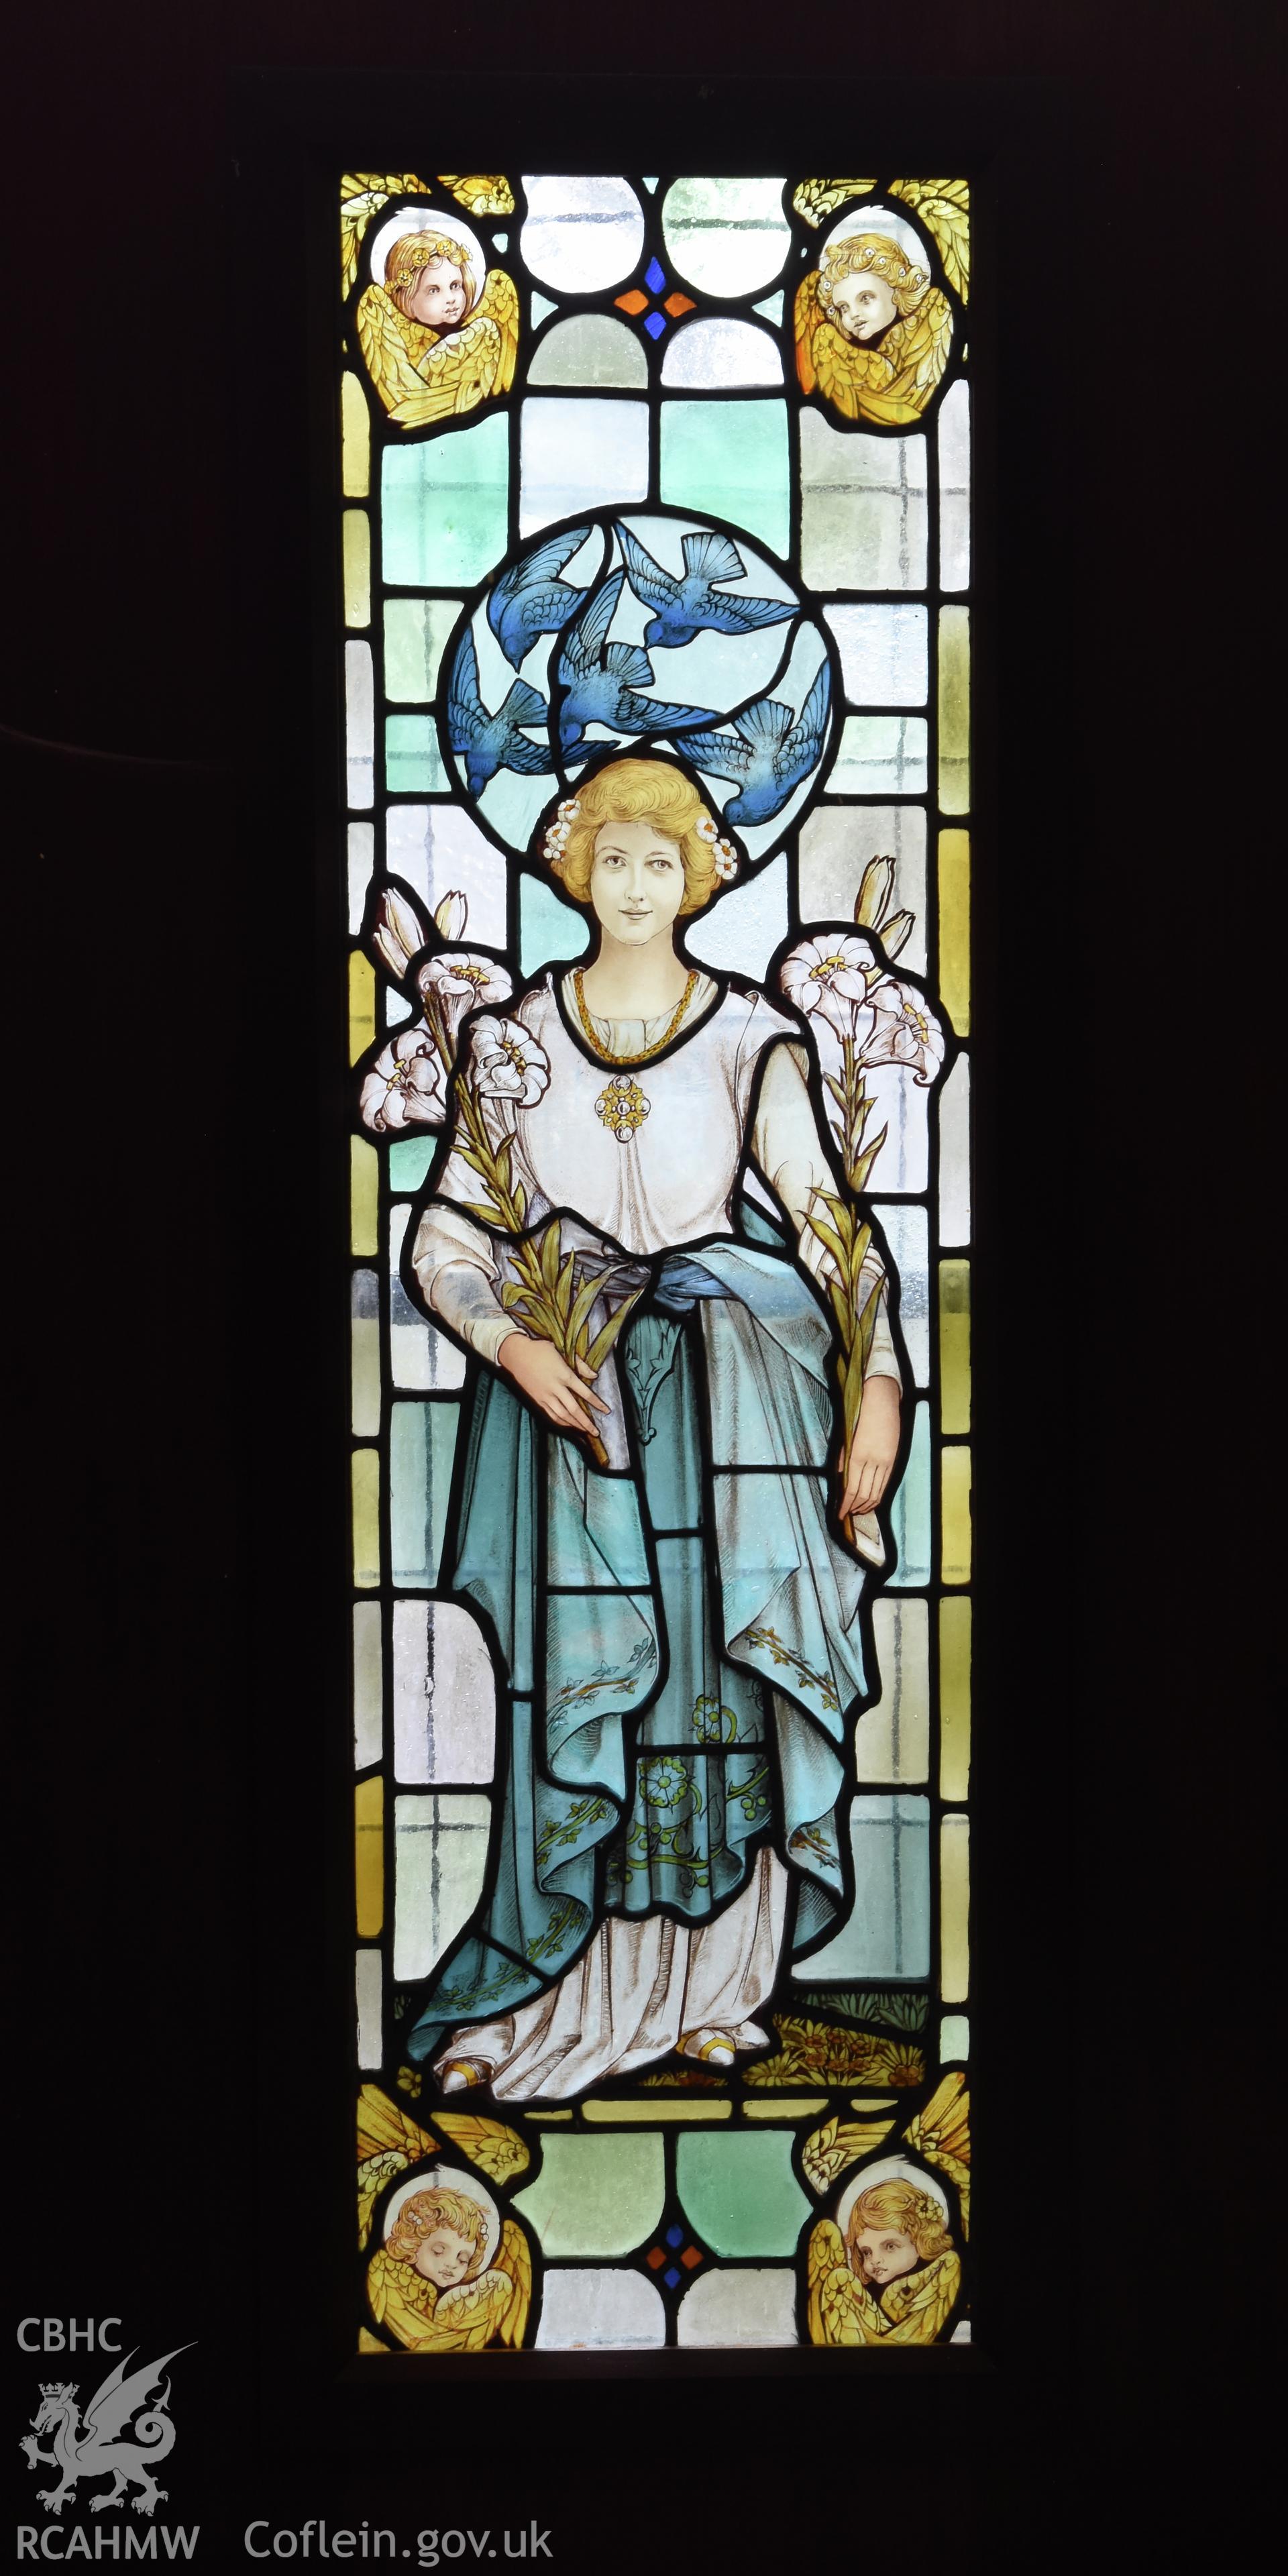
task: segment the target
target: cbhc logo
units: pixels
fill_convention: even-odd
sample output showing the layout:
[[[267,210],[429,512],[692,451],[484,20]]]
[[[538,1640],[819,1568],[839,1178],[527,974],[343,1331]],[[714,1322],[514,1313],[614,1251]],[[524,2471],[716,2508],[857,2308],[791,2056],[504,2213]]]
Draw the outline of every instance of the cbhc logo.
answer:
[[[55,2352],[98,2349],[109,2352],[120,2352],[121,2342],[110,2340],[109,2329],[115,2329],[119,2336],[120,2317],[82,2321],[29,2317],[21,2320],[17,2334],[18,2343],[25,2352]]]

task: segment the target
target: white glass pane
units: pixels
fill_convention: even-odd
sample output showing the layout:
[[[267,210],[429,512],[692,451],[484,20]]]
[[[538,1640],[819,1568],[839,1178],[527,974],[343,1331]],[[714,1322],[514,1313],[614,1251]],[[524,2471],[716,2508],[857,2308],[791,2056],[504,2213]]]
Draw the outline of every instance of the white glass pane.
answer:
[[[939,1190],[939,1242],[946,1248],[968,1245],[971,1232],[970,1117],[970,1070],[968,1057],[958,1057],[939,1093],[940,1147]]]
[[[780,272],[790,241],[789,227],[782,210],[782,179],[695,177],[677,180],[668,192],[663,204],[663,230],[667,250],[683,280],[715,296],[731,297],[769,286]]]
[[[405,1202],[390,1207],[389,1218],[390,1343],[392,1385],[401,1390],[422,1391],[462,1385],[465,1373],[465,1356],[452,1341],[428,1323],[407,1296],[399,1273],[404,1240],[412,1210]]]
[[[540,397],[523,402],[521,417],[521,453],[520,532],[525,535],[549,523],[602,506],[642,500],[648,491],[649,413],[643,401]]]
[[[677,2335],[680,2346],[694,2347],[783,2346],[797,2343],[794,2266],[769,2268],[742,2266],[703,2274],[685,2294],[678,2313]]]
[[[455,1604],[396,1601],[393,1612],[393,1670],[395,1773],[401,1782],[490,1782],[494,1770],[495,1692],[490,1662],[480,1629],[465,1609]]]
[[[432,913],[450,892],[465,894],[468,917],[459,938],[499,949],[506,941],[506,870],[504,856],[488,841],[469,815],[456,806],[399,805],[388,809],[386,827],[388,871],[404,879],[423,899]]]
[[[638,338],[625,324],[605,315],[584,313],[557,323],[538,345],[528,372],[528,385],[600,386],[644,390],[648,383],[647,356]]]
[[[363,1770],[380,1759],[382,1742],[382,1612],[378,1603],[355,1604],[353,1612],[354,1714],[355,1768]]]
[[[536,2339],[537,2350],[638,2349],[659,2347],[665,2344],[665,2309],[658,2289],[639,2272],[584,2266],[569,2268],[549,2266],[543,2276],[541,2321]]]
[[[345,644],[347,797],[350,807],[370,808],[373,802],[374,774],[374,694],[371,646],[362,641],[352,640]]]
[[[848,717],[844,723],[839,751],[830,783],[841,793],[925,795],[927,780],[927,725],[924,717],[881,717]]]
[[[883,914],[887,920],[902,910],[913,914],[913,926],[899,954],[898,966],[923,975],[926,969],[926,816],[918,805],[848,806],[829,800],[816,808],[801,829],[798,851],[799,902],[802,921],[851,921],[867,867],[872,858],[884,856],[894,860],[894,876]]]
[[[801,566],[805,582],[824,594],[841,589],[922,590],[927,581],[927,513],[925,437],[881,438],[833,428],[818,412],[807,409],[800,414]]]
[[[928,613],[923,606],[900,603],[888,605],[839,605],[827,611],[827,622],[835,635],[840,651],[845,695],[852,704],[879,706],[924,706],[928,697]]]
[[[550,286],[571,293],[588,292],[615,284],[628,276],[638,263],[644,240],[644,217],[637,197],[624,178],[612,176],[525,176],[522,180],[529,210],[520,235],[522,253],[532,274]]]
[[[376,1272],[362,1268],[351,1273],[351,1427],[355,1438],[371,1438],[379,1435],[381,1411],[380,1348],[379,1335],[379,1284]]]
[[[349,897],[348,928],[351,936],[356,937],[361,929],[367,893],[374,866],[374,826],[368,823],[350,822],[348,829],[348,887]]]
[[[925,1602],[884,1596],[873,1605],[873,1640],[881,1686],[880,1700],[857,1720],[855,1737],[856,1776],[862,1781],[920,1785],[929,1775],[929,1699],[928,1613]]]
[[[396,1899],[393,1968],[395,1979],[409,1981],[427,1977],[470,1916],[482,1892],[488,1837],[489,1801],[479,1796],[402,1796],[395,1799],[395,1877]]]
[[[930,1357],[928,1216],[924,1208],[876,1201],[873,1208],[885,1235],[899,1283],[899,1319],[916,1387],[928,1386]],[[879,1120],[869,1120],[869,1133],[878,1133]]]
[[[361,1949],[356,1952],[355,1990],[358,2064],[361,2070],[378,2070],[382,2062],[382,1959],[379,1949]]]
[[[771,956],[788,932],[787,861],[782,853],[741,886],[735,885],[719,901],[689,922],[686,945],[692,958],[711,968],[764,978]]]
[[[438,694],[443,652],[464,604],[462,600],[449,598],[421,599],[387,599],[384,608],[385,686],[386,696],[393,702],[412,703],[430,701]]]
[[[940,411],[938,425],[940,488],[940,581],[945,592],[964,589],[970,580],[970,444],[969,387],[961,379],[949,389]]]
[[[711,315],[685,325],[667,343],[663,358],[662,381],[667,387],[731,387],[781,384],[784,372],[778,347],[769,334],[732,317]]]
[[[939,2026],[939,2061],[941,2065],[967,2060],[969,2055],[969,2019],[965,2014],[944,2015]]]

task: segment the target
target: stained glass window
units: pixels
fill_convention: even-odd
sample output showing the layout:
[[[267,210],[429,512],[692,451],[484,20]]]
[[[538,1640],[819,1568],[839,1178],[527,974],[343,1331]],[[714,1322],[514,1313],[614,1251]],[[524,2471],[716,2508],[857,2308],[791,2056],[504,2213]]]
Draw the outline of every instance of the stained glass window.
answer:
[[[334,842],[349,901],[355,2054],[361,2351],[873,2348],[969,2341],[971,1531],[971,554],[970,191],[965,177],[434,175],[350,173],[339,184],[334,568],[345,782]]]

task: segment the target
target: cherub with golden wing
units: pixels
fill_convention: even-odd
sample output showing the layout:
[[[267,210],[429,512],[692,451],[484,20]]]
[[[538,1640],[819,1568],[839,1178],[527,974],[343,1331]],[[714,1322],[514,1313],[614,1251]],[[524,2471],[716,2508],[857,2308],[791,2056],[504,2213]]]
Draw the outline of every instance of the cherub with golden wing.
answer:
[[[947,299],[895,238],[863,231],[828,242],[819,265],[802,279],[796,298],[794,321],[799,382],[807,394],[817,389],[845,418],[887,425],[915,424],[944,372],[951,340],[953,316]]]
[[[488,2206],[471,2192],[440,2183],[407,2195],[397,2208],[385,2242],[368,2265],[368,2291],[373,2317],[408,2350],[424,2352],[476,2352],[495,2342],[515,2350],[523,2344],[531,2298],[531,2258],[524,2234],[513,2219],[503,2220],[491,2262],[485,2259],[493,2222]]]
[[[384,282],[369,285],[360,299],[355,318],[360,347],[372,380],[392,420],[404,427],[421,427],[473,409],[490,397],[506,393],[512,384],[518,348],[519,306],[516,288],[505,272],[493,268],[480,281],[478,248],[448,225],[433,219],[392,239],[384,255]]]
[[[822,2220],[812,2231],[807,2254],[808,2330],[813,2343],[850,2346],[930,2343],[941,2336],[959,2294],[962,2266],[951,2235],[947,2197],[938,2182],[900,2155],[868,2167],[843,2194],[835,2220]],[[969,2099],[960,2070],[946,2074],[928,2104],[907,2124],[902,2143],[949,2176],[958,2191],[963,2237],[969,2232]]]

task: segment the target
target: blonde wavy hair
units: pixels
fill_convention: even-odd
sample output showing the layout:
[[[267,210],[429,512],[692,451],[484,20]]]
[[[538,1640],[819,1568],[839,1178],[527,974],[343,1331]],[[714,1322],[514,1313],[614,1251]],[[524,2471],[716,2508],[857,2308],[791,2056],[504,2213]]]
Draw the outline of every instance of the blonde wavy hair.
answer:
[[[852,2206],[846,2230],[846,2252],[852,2269],[859,2273],[864,2269],[857,2239],[867,2229],[889,2229],[904,2235],[913,2243],[922,2261],[954,2249],[942,2206],[934,2195],[906,2180],[891,2178],[860,2193]]]
[[[466,246],[450,236],[438,236],[428,231],[417,231],[401,237],[391,246],[385,261],[385,286],[403,311],[410,316],[409,299],[419,275],[424,268],[441,262],[460,268],[466,297],[466,313],[472,307],[477,289]]]
[[[819,303],[830,318],[836,319],[832,296],[834,288],[844,278],[859,272],[870,272],[883,279],[890,289],[900,318],[912,311],[929,284],[929,274],[916,266],[895,240],[880,235],[863,233],[849,236],[825,248],[820,264],[818,292]]]
[[[480,2269],[488,2232],[488,2217],[481,2204],[466,2194],[444,2187],[434,2187],[411,2195],[402,2204],[387,2240],[387,2251],[395,2259],[413,2261],[419,2246],[437,2227],[444,2226],[474,2244],[475,2254],[464,2278],[473,2278]]]
[[[569,895],[578,903],[590,906],[590,882],[597,836],[605,822],[648,821],[664,837],[677,843],[685,875],[685,895],[679,907],[679,917],[698,912],[711,898],[723,881],[716,863],[716,844],[699,834],[700,823],[723,833],[726,827],[712,816],[697,790],[677,767],[664,760],[629,757],[611,762],[575,790],[578,813],[572,821],[562,853],[550,863]]]

